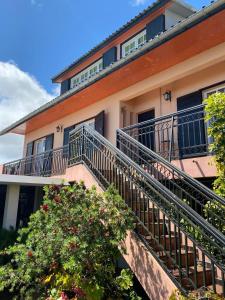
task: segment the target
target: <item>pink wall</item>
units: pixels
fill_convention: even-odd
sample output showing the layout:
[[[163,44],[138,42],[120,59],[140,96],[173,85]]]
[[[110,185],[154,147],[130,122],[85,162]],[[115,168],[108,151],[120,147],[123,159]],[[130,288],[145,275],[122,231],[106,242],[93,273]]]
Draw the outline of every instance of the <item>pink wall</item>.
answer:
[[[205,156],[203,157],[191,158],[187,159],[172,161],[173,164],[178,167],[183,171],[195,178],[210,177],[215,177],[217,173],[215,164],[212,156]]]

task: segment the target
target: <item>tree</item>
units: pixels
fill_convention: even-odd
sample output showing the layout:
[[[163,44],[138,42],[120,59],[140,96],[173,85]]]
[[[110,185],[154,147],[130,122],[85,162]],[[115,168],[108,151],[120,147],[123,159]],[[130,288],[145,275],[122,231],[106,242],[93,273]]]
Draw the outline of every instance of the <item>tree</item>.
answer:
[[[58,299],[60,295],[62,299],[90,299],[94,300],[111,298],[116,299],[130,293],[129,299],[140,299],[131,291],[132,283],[132,276],[129,270],[122,270],[121,274],[116,274],[116,261],[125,249],[121,246],[128,230],[133,228],[133,218],[130,210],[125,203],[112,187],[102,194],[98,194],[95,188],[86,189],[83,183],[76,183],[72,186],[55,186],[45,187],[45,195],[43,204],[39,210],[31,216],[28,227],[19,231],[18,242],[1,253],[1,255],[11,256],[11,261],[0,268],[0,290],[9,289],[16,294],[18,299]]]

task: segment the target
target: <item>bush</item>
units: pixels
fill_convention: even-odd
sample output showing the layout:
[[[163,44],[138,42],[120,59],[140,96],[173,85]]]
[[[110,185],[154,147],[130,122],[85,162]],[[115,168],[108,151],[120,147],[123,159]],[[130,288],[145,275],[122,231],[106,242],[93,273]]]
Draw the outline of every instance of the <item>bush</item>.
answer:
[[[17,236],[17,231],[12,228],[10,230],[2,229],[0,229],[0,250],[4,250],[7,247],[14,244],[16,240]]]
[[[192,292],[187,296],[182,295],[179,291],[174,292],[171,296],[169,300],[224,300],[224,298],[223,297],[216,294],[209,290],[206,290],[202,289],[204,290],[200,290],[193,292]]]
[[[209,124],[208,131],[209,136],[212,138],[212,142],[210,146],[211,150],[214,154],[214,160],[216,165],[218,178],[214,181],[213,185],[215,193],[222,197],[225,197],[225,93],[215,93],[207,98],[205,101],[206,107],[205,106],[206,116],[206,120]],[[221,232],[225,233],[225,226],[222,226],[221,221],[224,217],[225,206],[218,203],[209,201],[206,205],[204,210],[206,218],[213,211],[213,215],[217,215],[219,217],[212,219],[213,223]]]
[[[45,195],[43,204],[39,210],[31,216],[28,227],[20,230],[17,243],[0,254],[13,257],[11,262],[0,267],[0,290],[8,289],[16,294],[18,299],[58,299],[61,295],[61,299],[87,299],[96,300],[110,297],[114,299],[120,299],[124,296],[129,295],[129,299],[139,299],[132,290],[132,276],[129,270],[122,270],[120,275],[116,276],[115,262],[124,250],[120,243],[125,239],[127,230],[133,228],[133,218],[129,209],[121,198],[112,187],[102,194],[98,194],[94,188],[89,190],[81,183],[71,186],[51,186],[45,188]]]

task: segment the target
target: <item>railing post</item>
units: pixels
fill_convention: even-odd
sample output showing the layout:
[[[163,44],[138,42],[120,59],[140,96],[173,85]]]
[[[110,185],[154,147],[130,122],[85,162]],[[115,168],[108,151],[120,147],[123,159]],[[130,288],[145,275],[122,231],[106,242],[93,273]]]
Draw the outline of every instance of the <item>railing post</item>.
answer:
[[[174,120],[174,116],[172,116],[171,119],[171,130],[170,137],[169,150],[169,154],[168,159],[170,163],[171,161],[172,150],[173,140],[173,132]]]

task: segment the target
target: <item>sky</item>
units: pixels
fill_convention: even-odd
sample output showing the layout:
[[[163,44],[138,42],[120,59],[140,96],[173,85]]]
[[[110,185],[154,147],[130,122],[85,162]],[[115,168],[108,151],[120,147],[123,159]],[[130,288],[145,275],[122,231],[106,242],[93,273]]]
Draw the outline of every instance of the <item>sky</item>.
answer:
[[[59,94],[59,86],[51,83],[51,78],[63,69],[100,42],[152,3],[152,0],[37,0],[0,0],[0,130],[7,126],[41,105],[55,97]],[[0,138],[0,164],[4,162],[22,157],[23,136],[10,134]],[[187,0],[188,3],[199,9],[204,5],[209,4],[210,0]]]

